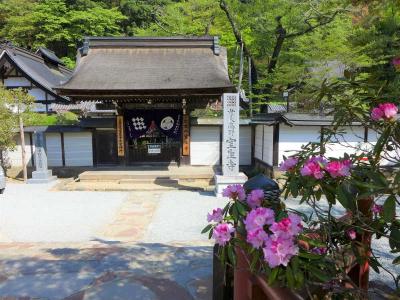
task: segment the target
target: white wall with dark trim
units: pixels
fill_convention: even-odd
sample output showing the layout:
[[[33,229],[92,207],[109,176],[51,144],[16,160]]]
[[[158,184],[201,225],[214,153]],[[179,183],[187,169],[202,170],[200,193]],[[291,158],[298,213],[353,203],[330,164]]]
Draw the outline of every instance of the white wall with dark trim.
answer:
[[[92,132],[65,132],[64,137],[65,167],[80,166],[93,166],[93,157],[92,136]],[[61,133],[57,132],[53,133],[46,132],[46,142],[48,161],[48,167],[59,167],[63,166],[62,154]],[[16,137],[17,146],[12,151],[8,151],[5,156],[9,165],[12,167],[22,167],[22,160],[21,155],[22,155],[20,138]],[[25,133],[25,146],[28,166],[32,166],[32,158],[36,147],[30,143],[30,133]]]

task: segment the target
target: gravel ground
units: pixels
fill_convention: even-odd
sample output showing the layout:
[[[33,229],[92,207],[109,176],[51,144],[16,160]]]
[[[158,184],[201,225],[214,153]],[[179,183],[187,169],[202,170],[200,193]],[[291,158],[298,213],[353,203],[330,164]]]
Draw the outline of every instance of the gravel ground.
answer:
[[[209,236],[200,233],[207,224],[206,216],[213,208],[222,207],[227,203],[227,200],[222,198],[216,198],[212,192],[171,191],[163,193],[152,221],[147,230],[144,241],[149,242],[165,243],[178,242],[207,241]]]
[[[4,194],[0,196],[0,241],[25,242],[75,242],[88,241],[94,237],[94,233],[100,229],[106,224],[112,220],[114,215],[126,197],[128,193],[114,192],[57,192],[47,191],[56,182],[48,184],[29,184],[25,185],[17,183],[9,183]]]

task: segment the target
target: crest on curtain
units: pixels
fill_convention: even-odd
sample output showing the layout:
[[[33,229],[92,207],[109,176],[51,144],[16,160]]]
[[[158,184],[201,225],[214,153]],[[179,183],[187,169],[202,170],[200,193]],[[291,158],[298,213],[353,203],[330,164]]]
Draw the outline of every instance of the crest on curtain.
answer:
[[[176,140],[180,139],[181,135],[182,121],[182,112],[179,110],[155,110],[151,111],[145,110],[128,110],[125,112],[126,132],[127,136],[131,139],[139,138],[147,133],[151,130],[155,130],[154,125],[165,135]]]

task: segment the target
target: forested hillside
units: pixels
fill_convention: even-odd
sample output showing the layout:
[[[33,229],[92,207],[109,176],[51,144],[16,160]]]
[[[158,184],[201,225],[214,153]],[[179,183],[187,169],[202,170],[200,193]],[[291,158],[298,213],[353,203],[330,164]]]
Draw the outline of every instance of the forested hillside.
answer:
[[[230,71],[233,81],[237,82],[239,75],[241,53],[243,52],[243,87],[248,90],[248,74],[251,73],[252,84],[254,89],[258,94],[267,95],[272,99],[281,100],[282,90],[291,89],[291,98],[303,102],[306,106],[314,87],[319,86],[324,80],[337,76],[343,68],[367,71],[373,69],[375,75],[391,68],[390,61],[393,56],[399,55],[400,5],[398,0],[372,1],[328,0],[322,1],[296,0],[117,0],[3,0],[0,4],[0,31],[2,39],[8,40],[17,45],[34,50],[41,46],[51,49],[70,67],[74,66],[76,51],[84,36],[206,35],[220,35],[222,45],[228,47],[230,60]],[[250,60],[251,72],[247,71]]]

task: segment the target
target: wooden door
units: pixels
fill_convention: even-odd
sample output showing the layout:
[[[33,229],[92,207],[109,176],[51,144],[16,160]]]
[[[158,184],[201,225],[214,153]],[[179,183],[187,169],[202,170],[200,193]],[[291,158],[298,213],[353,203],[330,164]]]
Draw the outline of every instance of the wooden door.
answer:
[[[115,130],[96,130],[95,133],[96,157],[96,161],[97,165],[112,165],[118,163],[117,150],[117,139]]]

